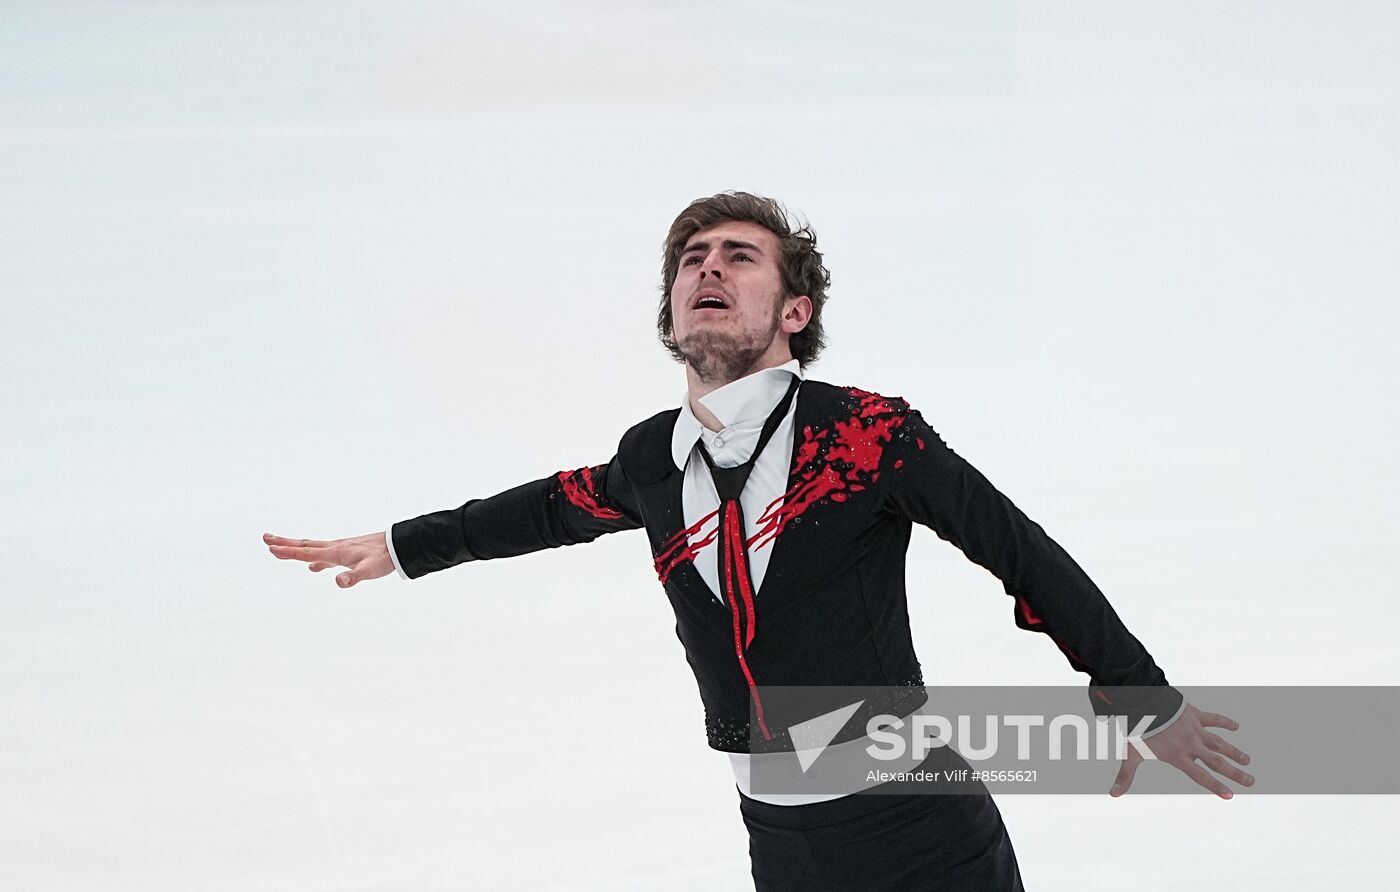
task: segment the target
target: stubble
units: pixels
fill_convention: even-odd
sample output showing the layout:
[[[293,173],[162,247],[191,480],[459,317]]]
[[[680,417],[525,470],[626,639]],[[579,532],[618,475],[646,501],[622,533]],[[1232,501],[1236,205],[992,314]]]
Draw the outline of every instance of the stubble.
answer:
[[[775,298],[773,311],[768,329],[735,332],[706,327],[692,332],[677,343],[677,350],[703,383],[727,383],[748,374],[768,349],[780,330],[782,299]]]

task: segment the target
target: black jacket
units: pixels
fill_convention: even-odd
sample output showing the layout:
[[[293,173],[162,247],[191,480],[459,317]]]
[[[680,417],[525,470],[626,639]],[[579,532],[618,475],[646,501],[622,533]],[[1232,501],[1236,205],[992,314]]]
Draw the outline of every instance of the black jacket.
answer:
[[[971,465],[955,453],[905,400],[807,379],[798,390],[789,489],[749,548],[768,538],[774,551],[761,586],[753,595],[755,633],[743,652],[756,685],[906,686],[919,692],[893,712],[902,716],[923,700],[921,668],[914,652],[906,603],[905,558],[913,522],[927,526],[1002,580],[1019,628],[1048,634],[1076,670],[1090,674],[1090,700],[1097,715],[1126,714],[1130,728],[1146,713],[1158,716],[1148,730],[1158,729],[1178,712],[1182,698],[1084,571],[1067,553]],[[640,422],[625,433],[611,461],[534,480],[493,496],[397,523],[391,528],[395,553],[406,575],[415,578],[468,561],[500,558],[592,540],[605,533],[646,527],[657,572],[677,617],[676,631],[700,686],[710,746],[735,753],[767,748],[750,726],[755,694],[736,657],[737,624],[728,604],[716,599],[691,562],[696,555],[682,513],[682,474],[670,455],[671,436],[679,407]],[[761,736],[779,749],[789,745],[780,729],[812,716],[769,716]],[[701,558],[715,560],[713,546]]]

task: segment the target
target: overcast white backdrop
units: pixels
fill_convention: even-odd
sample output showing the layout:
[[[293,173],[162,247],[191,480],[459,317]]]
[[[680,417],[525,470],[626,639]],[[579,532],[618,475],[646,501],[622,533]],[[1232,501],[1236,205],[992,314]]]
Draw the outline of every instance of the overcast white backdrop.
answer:
[[[661,236],[690,199],[734,187],[776,196],[813,222],[833,273],[827,352],[808,375],[906,397],[944,437],[1076,557],[1178,685],[1400,683],[1393,627],[1400,476],[1395,461],[1400,209],[1400,6],[1379,3],[954,3],[326,2],[0,3],[0,549],[0,890],[732,889],[748,886],[747,842],[726,760],[705,747],[700,705],[641,531],[578,547],[339,590],[332,575],[270,557],[259,535],[354,536],[554,472],[607,460],[630,424],[679,402],[685,379],[653,334]],[[997,796],[1030,889],[1394,889],[1394,797]],[[908,564],[915,640],[930,684],[1085,684],[1047,638],[1018,630],[999,582],[929,531],[917,529]],[[1258,754],[1268,746],[1243,727],[1232,739]]]

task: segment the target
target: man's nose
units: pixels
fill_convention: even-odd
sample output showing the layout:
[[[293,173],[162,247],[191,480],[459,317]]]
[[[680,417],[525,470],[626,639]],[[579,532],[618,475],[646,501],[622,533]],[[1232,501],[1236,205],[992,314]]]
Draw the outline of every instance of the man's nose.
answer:
[[[720,251],[716,248],[709,251],[702,259],[700,270],[700,279],[705,280],[707,276],[711,276],[717,279],[722,279],[720,268]]]

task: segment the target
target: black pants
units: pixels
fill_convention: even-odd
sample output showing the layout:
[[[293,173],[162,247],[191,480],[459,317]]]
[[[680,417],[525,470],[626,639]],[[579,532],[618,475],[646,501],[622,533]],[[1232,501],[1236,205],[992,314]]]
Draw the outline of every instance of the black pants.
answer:
[[[952,890],[972,892],[1024,892],[1012,843],[988,789],[975,780],[958,788],[969,792],[935,794],[898,792],[909,787],[892,783],[837,800],[796,806],[776,806],[740,795],[740,812],[749,831],[752,872],[757,892],[847,892],[875,892],[879,890]],[[941,755],[925,763],[930,769],[965,765],[961,757],[941,747]]]

